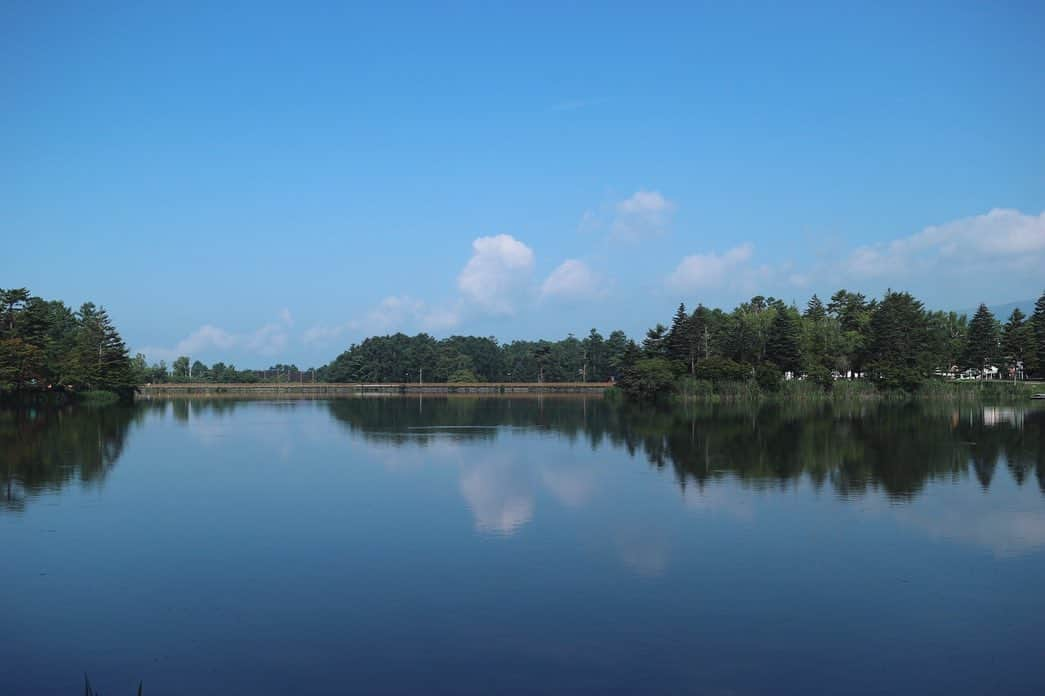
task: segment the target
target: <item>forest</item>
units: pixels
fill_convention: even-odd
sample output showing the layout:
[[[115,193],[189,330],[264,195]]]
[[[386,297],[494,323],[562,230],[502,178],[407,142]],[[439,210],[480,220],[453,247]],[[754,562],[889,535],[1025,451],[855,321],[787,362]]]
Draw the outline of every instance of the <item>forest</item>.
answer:
[[[104,392],[128,396],[139,382],[132,370],[126,346],[105,309],[87,301],[77,311],[56,300],[46,300],[32,295],[24,288],[5,290],[0,288],[0,391],[21,391],[31,388],[83,393]]]
[[[658,323],[637,343],[618,330],[605,337],[593,328],[583,339],[572,335],[560,341],[516,341],[500,345],[495,338],[455,336],[440,341],[426,334],[411,336],[400,334],[367,338],[317,370],[317,380],[336,382],[608,381],[615,380],[628,394],[650,397],[663,392],[684,377],[716,383],[754,381],[769,391],[787,377],[805,377],[827,388],[838,379],[867,378],[883,389],[913,391],[929,379],[969,371],[1001,378],[1042,376],[1045,366],[1045,293],[1039,299],[1030,318],[1016,308],[1003,324],[982,304],[972,318],[953,312],[931,311],[909,293],[889,291],[879,300],[842,289],[825,301],[814,295],[802,310],[775,298],[757,296],[728,312],[699,305],[690,312],[682,303],[668,324]]]
[[[774,391],[787,378],[802,378],[828,389],[838,380],[866,379],[883,390],[915,391],[929,379],[965,375],[1007,379],[1045,378],[1045,292],[1037,301],[1030,317],[1016,308],[1003,322],[982,304],[971,318],[959,313],[929,310],[910,293],[889,291],[878,300],[842,288],[825,301],[815,295],[801,308],[772,297],[756,296],[728,311],[699,304],[691,311],[682,303],[668,323],[657,323],[637,342],[618,329],[604,336],[594,328],[581,339],[572,334],[561,340],[518,340],[501,344],[495,337],[455,336],[439,339],[425,333],[409,336],[402,333],[365,338],[322,367],[301,370],[295,365],[277,364],[265,369],[238,369],[221,361],[210,366],[182,355],[168,367],[163,361],[150,365],[142,353],[132,357],[105,310],[89,302],[74,311],[61,302],[34,297],[24,289],[0,290],[0,387],[7,391],[46,386],[78,391],[105,390],[122,394],[143,383],[291,381],[344,382],[616,382],[629,396],[654,397],[672,391],[684,380],[708,383],[753,383],[762,391]]]

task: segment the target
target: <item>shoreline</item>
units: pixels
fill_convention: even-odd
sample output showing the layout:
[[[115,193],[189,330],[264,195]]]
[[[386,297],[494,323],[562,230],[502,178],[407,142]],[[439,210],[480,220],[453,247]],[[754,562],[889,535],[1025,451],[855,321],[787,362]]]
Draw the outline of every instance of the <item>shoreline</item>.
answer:
[[[613,387],[612,383],[545,383],[303,383],[275,384],[271,383],[227,384],[207,383],[155,384],[139,386],[135,399],[181,397],[240,396],[282,396],[289,397],[358,396],[372,394],[482,394],[486,395],[509,394],[566,394],[601,395]]]

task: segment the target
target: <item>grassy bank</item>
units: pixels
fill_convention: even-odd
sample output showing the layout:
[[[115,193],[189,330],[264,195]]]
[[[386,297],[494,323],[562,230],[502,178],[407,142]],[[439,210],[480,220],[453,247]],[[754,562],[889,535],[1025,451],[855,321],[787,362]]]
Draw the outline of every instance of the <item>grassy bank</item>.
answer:
[[[115,392],[104,390],[95,390],[91,391],[80,392],[76,394],[76,401],[83,404],[92,405],[107,405],[119,402],[121,399],[120,395]]]
[[[80,404],[98,406],[114,404],[126,399],[117,392],[106,390],[96,390],[80,392],[63,390],[24,389],[20,390],[0,390],[0,404],[16,407],[33,406],[59,406],[71,404]]]
[[[930,382],[919,392],[918,396],[924,398],[935,398],[955,400],[1029,400],[1034,394],[1045,393],[1045,382],[1015,382],[998,380],[990,381]]]
[[[1017,382],[997,381],[975,382],[929,381],[915,393],[878,390],[873,383],[861,380],[842,380],[834,382],[827,388],[808,380],[782,381],[776,389],[763,389],[755,380],[714,382],[684,378],[677,382],[672,394],[672,400],[685,403],[756,402],[766,400],[775,400],[793,402],[841,402],[893,400],[898,401],[910,399],[948,401],[1029,401],[1032,395],[1045,392],[1045,382]]]

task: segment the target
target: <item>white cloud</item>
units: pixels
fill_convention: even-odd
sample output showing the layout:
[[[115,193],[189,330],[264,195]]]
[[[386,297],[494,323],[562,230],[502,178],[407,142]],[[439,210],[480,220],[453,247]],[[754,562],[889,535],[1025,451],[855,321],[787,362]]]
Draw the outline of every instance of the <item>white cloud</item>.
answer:
[[[531,486],[525,479],[524,472],[507,460],[490,459],[468,465],[462,472],[460,483],[460,491],[473,513],[478,531],[510,535],[532,519],[534,511],[534,502]]]
[[[244,337],[242,342],[248,351],[265,356],[275,356],[284,352],[288,344],[289,340],[285,324],[271,323]]]
[[[403,296],[389,296],[384,298],[360,320],[356,320],[349,323],[350,327],[360,329],[370,333],[385,333],[391,330],[403,328],[406,323],[415,321],[424,310],[425,305],[423,301],[405,295]]]
[[[396,331],[423,331],[440,332],[458,326],[468,314],[475,311],[502,316],[514,314],[518,302],[529,288],[534,266],[534,253],[529,247],[509,234],[476,238],[472,244],[472,254],[457,278],[460,297],[448,303],[434,305],[408,295],[387,296],[362,316],[339,324],[314,326],[303,332],[302,341],[308,345],[321,345],[329,343],[347,334],[383,334]]]
[[[173,360],[180,356],[209,356],[225,359],[228,352],[234,350],[243,350],[263,356],[274,356],[284,352],[289,342],[288,330],[293,323],[290,310],[284,309],[279,312],[280,321],[266,324],[251,333],[234,333],[210,324],[203,325],[178,342],[172,347],[146,347],[139,350],[150,360]]]
[[[398,331],[440,331],[455,327],[461,319],[458,305],[435,307],[429,305],[425,302],[407,295],[385,297],[372,309],[366,312],[361,318],[355,319],[336,325],[316,325],[303,332],[302,341],[307,345],[324,345],[350,333],[371,335],[388,333]]]
[[[559,502],[568,507],[577,508],[586,504],[591,497],[595,489],[597,480],[596,472],[589,466],[580,466],[558,463],[554,466],[545,464],[540,467],[540,473],[541,481]]]
[[[343,335],[348,328],[345,324],[334,326],[318,325],[311,327],[304,332],[302,336],[302,341],[307,345],[325,344]]]
[[[753,246],[749,243],[745,243],[720,254],[714,253],[696,254],[684,257],[673,272],[667,277],[667,284],[671,289],[682,292],[732,285],[740,278],[748,275],[746,267],[753,253]]]
[[[237,341],[237,337],[222,329],[209,324],[202,326],[180,341],[176,345],[172,350],[177,355],[192,355],[211,349],[227,350],[235,346]]]
[[[554,269],[541,285],[540,294],[541,298],[549,298],[556,297],[566,299],[593,299],[605,294],[605,282],[587,264],[582,261],[574,259],[568,259]]]
[[[849,272],[862,277],[898,276],[931,269],[945,264],[949,270],[958,272],[970,268],[1005,270],[1028,270],[1041,267],[1045,260],[1045,212],[1036,216],[1009,209],[992,209],[986,214],[960,219],[937,226],[930,226],[915,234],[885,243],[858,247],[847,258],[845,266]]]
[[[639,190],[628,198],[618,203],[615,210],[616,215],[612,227],[612,236],[618,239],[635,240],[662,235],[670,224],[675,208],[675,204],[656,191]]]
[[[464,299],[471,305],[491,314],[509,315],[514,313],[517,300],[528,282],[534,268],[534,254],[530,248],[510,235],[500,235],[477,238],[473,243],[473,254],[458,277],[458,287]]]

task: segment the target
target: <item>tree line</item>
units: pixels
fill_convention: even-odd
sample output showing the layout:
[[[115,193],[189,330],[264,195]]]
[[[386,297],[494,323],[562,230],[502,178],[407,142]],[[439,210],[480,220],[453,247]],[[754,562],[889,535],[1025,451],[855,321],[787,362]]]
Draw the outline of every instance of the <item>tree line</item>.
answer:
[[[913,391],[935,376],[955,376],[961,372],[1007,378],[1045,377],[1045,292],[1038,300],[1031,318],[1015,308],[1004,325],[982,303],[972,319],[956,312],[930,311],[910,293],[889,291],[879,300],[843,289],[834,293],[826,303],[814,294],[803,310],[771,297],[757,296],[728,312],[699,305],[692,313],[681,304],[669,326],[657,324],[629,354],[620,378],[622,388],[635,395],[651,396],[670,388],[672,382],[684,376],[712,382],[754,380],[764,389],[774,390],[784,378],[807,378],[829,389],[838,378],[865,378],[883,389]]]
[[[102,390],[125,394],[133,390],[137,382],[132,372],[127,349],[105,309],[87,301],[75,311],[60,301],[48,300],[32,295],[24,288],[13,289],[0,289],[0,391],[39,388],[80,391]]]
[[[785,378],[805,378],[829,390],[836,379],[866,379],[885,389],[917,390],[927,379],[968,370],[1000,377],[1045,377],[1045,292],[1029,318],[1016,308],[1003,324],[982,304],[970,320],[965,314],[929,310],[910,293],[889,291],[879,300],[841,289],[824,302],[815,294],[802,309],[772,297],[756,296],[728,311],[699,304],[691,312],[681,303],[669,324],[655,324],[638,343],[617,329],[605,337],[594,328],[585,337],[503,343],[492,337],[459,336],[437,339],[427,334],[374,336],[353,345],[323,367],[301,371],[294,365],[276,364],[265,370],[242,370],[221,361],[210,366],[182,355],[169,366],[163,361],[150,365],[142,353],[132,358],[105,310],[89,302],[74,311],[60,301],[46,301],[22,289],[0,290],[0,389],[48,386],[77,390],[108,390],[123,393],[142,383],[195,382],[321,381],[326,382],[525,382],[616,381],[628,395],[650,398],[672,390],[682,380],[757,383],[762,390],[775,390]]]
[[[169,366],[164,359],[149,365],[144,354],[138,353],[131,360],[132,371],[138,384],[191,383],[248,383],[271,382],[295,382],[312,380],[314,370],[302,371],[295,365],[277,364],[265,369],[237,369],[234,364],[227,364],[219,361],[209,366],[199,360],[191,361],[189,356],[179,356]]]
[[[910,293],[889,291],[878,300],[842,288],[825,301],[814,295],[802,310],[773,297],[756,296],[729,311],[699,305],[691,312],[681,303],[669,325],[657,323],[638,344],[619,329],[605,338],[594,328],[583,339],[572,335],[560,341],[515,341],[501,345],[494,337],[454,336],[439,341],[426,333],[410,336],[401,333],[367,338],[316,371],[318,380],[332,382],[502,382],[616,381],[626,393],[643,398],[668,392],[685,377],[714,383],[755,381],[762,390],[774,391],[787,378],[807,379],[829,390],[837,379],[865,379],[886,390],[914,391],[933,376],[952,376],[964,370],[1001,377],[1045,377],[1045,294],[1038,300],[1031,318],[1016,308],[1003,324],[982,304],[972,318],[955,312],[932,311]]]
[[[518,341],[502,344],[492,337],[454,336],[439,340],[425,333],[409,336],[402,333],[368,338],[351,346],[331,362],[317,370],[317,379],[330,382],[553,382],[608,381],[620,371],[634,342],[622,331],[613,331],[607,338],[593,328],[582,340],[572,334],[559,341]]]

